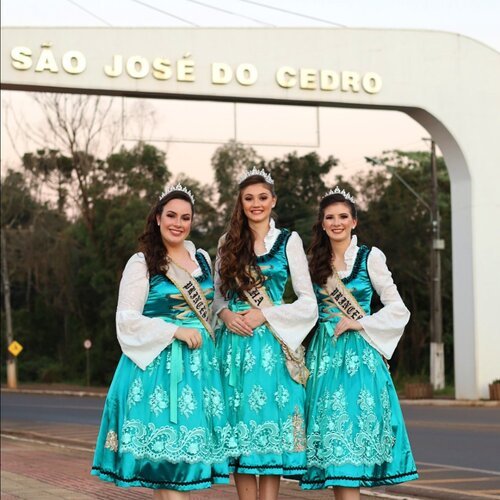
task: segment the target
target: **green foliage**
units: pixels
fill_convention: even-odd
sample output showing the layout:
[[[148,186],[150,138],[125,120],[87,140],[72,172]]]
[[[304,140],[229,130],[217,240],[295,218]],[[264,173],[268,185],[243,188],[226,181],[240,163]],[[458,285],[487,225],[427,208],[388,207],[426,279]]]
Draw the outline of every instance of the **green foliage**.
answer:
[[[20,380],[68,381],[83,383],[85,379],[85,352],[82,345],[85,338],[92,339],[91,362],[91,381],[95,384],[108,384],[120,355],[114,320],[119,280],[125,263],[135,251],[150,207],[171,177],[164,154],[152,145],[139,143],[130,149],[123,148],[103,160],[75,150],[69,157],[56,150],[45,149],[23,155],[23,172],[8,171],[2,183],[2,229],[6,236],[15,338],[25,347],[19,359]],[[430,226],[428,211],[388,169],[375,167],[349,183],[337,175],[336,182],[356,195],[361,205],[358,228],[361,242],[383,250],[402,296],[412,313],[411,321],[391,365],[397,381],[428,376],[429,278]],[[238,174],[255,165],[270,172],[275,180],[278,199],[276,210],[279,225],[299,232],[307,247],[317,214],[318,203],[328,188],[324,180],[334,172],[337,161],[333,156],[323,160],[314,152],[301,156],[294,153],[265,162],[251,149],[233,141],[219,148],[212,159],[216,182],[209,186],[182,174],[176,179],[193,191],[197,204],[191,239],[215,256],[217,241],[222,233],[236,195]],[[452,322],[450,202],[449,181],[444,163],[439,159],[438,164],[442,234],[447,246],[442,254],[444,339],[448,379],[452,376],[453,326]],[[391,165],[408,185],[429,200],[429,154],[421,152],[409,153],[394,152],[377,160]],[[294,300],[293,289],[288,285],[286,301]]]
[[[2,230],[6,230],[15,336],[26,348],[19,359],[20,376],[54,381],[58,378],[83,381],[85,377],[85,361],[82,342],[89,337],[95,345],[92,351],[94,382],[108,383],[119,358],[114,322],[118,284],[126,260],[137,250],[137,239],[143,229],[146,216],[152,203],[171,175],[165,163],[165,155],[153,146],[139,143],[129,151],[122,149],[105,161],[76,155],[69,159],[56,151],[41,150],[23,156],[24,175],[9,171],[2,184]],[[77,205],[70,205],[69,199],[57,197],[56,208],[51,208],[48,202],[37,202],[32,193],[45,189],[59,195],[62,185]],[[69,214],[76,211],[78,216],[70,218]],[[47,367],[47,359],[51,359],[51,367]]]
[[[323,179],[338,162],[332,156],[323,162],[316,153],[310,153],[300,158],[295,152],[287,155],[282,159],[274,159],[266,167],[275,180],[275,188],[278,201],[276,208],[277,217],[280,225],[308,236],[316,219],[319,201],[327,189]]]
[[[246,169],[250,169],[254,166],[260,167],[263,159],[257,154],[253,148],[245,146],[233,140],[232,140],[217,149],[214,154],[211,160],[215,176],[215,185],[219,196],[218,201],[219,210],[224,214],[223,225],[227,220],[229,215],[229,211],[233,206],[238,176]]]
[[[364,208],[359,215],[358,229],[363,243],[381,248],[387,256],[387,261],[404,302],[411,311],[411,318],[391,366],[396,370],[411,374],[421,374],[428,379],[429,368],[430,272],[431,233],[430,212],[392,172],[396,172],[398,176],[426,200],[431,200],[430,155],[424,152],[402,152],[396,151],[378,160],[381,164],[391,165],[389,169],[377,167],[368,173],[357,177],[355,181],[359,188],[358,198]],[[449,179],[443,159],[438,157],[439,206],[441,215],[441,236],[447,244],[442,254],[443,335],[445,347],[447,377],[451,379],[453,364],[453,326],[451,276],[451,207]]]
[[[11,228],[26,227],[33,221],[33,217],[37,204],[30,194],[30,191],[21,172],[16,172],[9,169],[2,183],[1,210],[1,224],[2,228],[6,227]]]
[[[102,182],[111,197],[117,193],[132,193],[152,200],[161,192],[171,176],[165,163],[166,159],[165,153],[153,146],[140,142],[129,151],[122,147],[118,153],[111,154],[101,168],[102,174]]]
[[[218,239],[222,232],[224,218],[217,206],[215,186],[201,184],[200,182],[185,175],[179,175],[176,180],[191,191],[195,199],[195,212],[192,229],[190,236],[195,245],[200,246],[206,250],[214,257],[216,253]]]

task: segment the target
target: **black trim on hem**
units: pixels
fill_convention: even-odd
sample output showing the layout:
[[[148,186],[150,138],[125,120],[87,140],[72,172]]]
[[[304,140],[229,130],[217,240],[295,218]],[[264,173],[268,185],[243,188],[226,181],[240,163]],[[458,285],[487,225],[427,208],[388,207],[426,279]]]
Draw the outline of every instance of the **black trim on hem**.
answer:
[[[115,473],[96,466],[93,466],[91,470],[96,471],[103,475],[107,476],[115,480],[121,481],[125,483],[139,482],[144,483],[148,483],[152,485],[162,485],[185,486],[207,483],[213,484],[213,478],[220,478],[229,479],[229,474],[214,474],[209,478],[192,481],[183,482],[169,481],[162,481],[146,479],[141,477],[127,478],[122,477]]]
[[[229,464],[230,469],[231,468],[235,468],[256,469],[280,469],[288,471],[307,471],[307,467],[291,467],[276,465],[266,465],[256,466],[240,464]]]
[[[247,465],[236,462],[232,462],[234,463],[229,463],[229,468],[231,473],[245,473],[246,470],[251,471],[255,470],[261,475],[265,475],[265,470],[274,471],[279,470],[283,471],[281,475],[286,476],[301,476],[307,472],[307,468],[304,466],[299,466],[295,467],[279,465]],[[252,471],[247,473],[252,474]]]

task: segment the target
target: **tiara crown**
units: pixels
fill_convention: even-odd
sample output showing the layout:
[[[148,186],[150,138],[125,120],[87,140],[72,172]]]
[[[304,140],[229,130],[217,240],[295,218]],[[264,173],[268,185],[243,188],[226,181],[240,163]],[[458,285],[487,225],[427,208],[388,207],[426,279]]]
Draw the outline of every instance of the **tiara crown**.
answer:
[[[263,177],[266,183],[274,185],[274,181],[269,173],[262,169],[260,170],[258,169],[254,166],[251,170],[247,170],[240,175],[237,180],[238,180],[238,184],[240,184],[249,177],[252,176],[257,175]]]
[[[343,196],[346,200],[348,200],[354,204],[356,203],[355,199],[350,193],[345,191],[344,189],[340,190],[339,186],[337,186],[333,189],[331,189],[322,197],[324,198],[331,195],[335,194],[339,194]]]
[[[183,186],[179,183],[175,186],[168,186],[164,192],[163,191],[159,197],[159,200],[163,199],[166,196],[172,192],[176,191],[180,191],[188,195],[193,205],[194,205],[195,201],[194,197],[191,191],[189,190],[184,186]]]

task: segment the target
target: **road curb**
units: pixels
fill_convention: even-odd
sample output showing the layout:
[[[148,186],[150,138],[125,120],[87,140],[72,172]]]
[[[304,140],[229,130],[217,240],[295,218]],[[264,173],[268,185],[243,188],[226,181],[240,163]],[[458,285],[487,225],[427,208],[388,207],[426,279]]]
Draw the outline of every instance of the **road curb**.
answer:
[[[31,394],[52,395],[56,395],[78,397],[97,397],[104,398],[107,396],[107,392],[98,392],[82,390],[80,391],[64,390],[42,389],[24,389],[20,388],[16,389],[6,388],[2,388],[0,392],[11,393]]]
[[[436,399],[400,399],[400,404],[411,406],[431,406],[454,407],[500,407],[500,401],[488,400],[466,400],[444,399]],[[2,388],[1,391],[7,393],[16,393],[50,395],[70,396],[75,397],[93,397],[106,398],[107,392],[100,392],[89,390],[73,390],[51,389],[29,389],[19,388],[15,389],[7,388]]]
[[[400,399],[401,405],[416,406],[432,406],[455,407],[500,407],[500,401],[488,400],[466,400],[444,399],[420,399],[416,400],[410,399]]]
[[[6,429],[2,428],[0,435],[4,437],[27,441],[60,446],[92,452],[94,451],[94,447],[88,442],[75,439],[49,436],[46,434],[29,431]]]
[[[5,438],[21,441],[42,444],[81,451],[94,453],[94,448],[89,446],[89,444],[81,441],[61,438],[56,438],[42,434],[30,431],[26,431],[8,430],[2,429],[0,435]],[[405,495],[390,494],[381,492],[377,492],[362,488],[361,493],[362,497],[369,497],[387,500],[422,500],[422,498]],[[297,482],[292,480],[283,479],[282,482]]]

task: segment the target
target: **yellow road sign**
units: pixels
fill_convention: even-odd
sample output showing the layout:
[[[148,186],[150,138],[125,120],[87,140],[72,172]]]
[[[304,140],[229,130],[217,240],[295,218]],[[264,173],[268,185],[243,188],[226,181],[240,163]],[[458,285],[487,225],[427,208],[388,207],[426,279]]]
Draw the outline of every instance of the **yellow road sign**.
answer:
[[[8,347],[8,351],[14,356],[17,357],[23,349],[23,346],[19,343],[17,341],[13,341]]]

